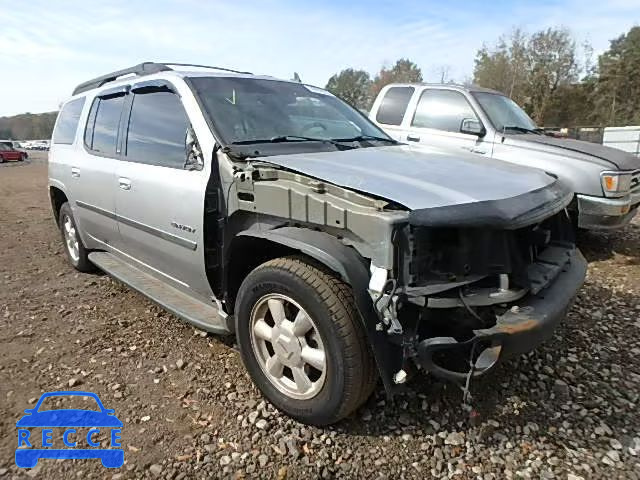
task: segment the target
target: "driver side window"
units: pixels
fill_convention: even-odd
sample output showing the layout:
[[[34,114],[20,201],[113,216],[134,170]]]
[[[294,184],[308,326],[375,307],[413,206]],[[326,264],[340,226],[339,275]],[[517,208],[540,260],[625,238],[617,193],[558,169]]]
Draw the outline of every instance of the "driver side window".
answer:
[[[126,140],[126,160],[142,163],[180,169],[184,168],[186,158],[185,153],[185,135],[190,124],[179,97],[174,93],[166,91],[153,91],[146,93],[135,93],[129,122]]]
[[[476,115],[466,99],[461,93],[450,90],[428,89],[423,91],[420,97],[412,123],[412,127],[423,128],[428,128],[451,132],[460,132],[460,130],[463,119],[469,119],[478,120]]]

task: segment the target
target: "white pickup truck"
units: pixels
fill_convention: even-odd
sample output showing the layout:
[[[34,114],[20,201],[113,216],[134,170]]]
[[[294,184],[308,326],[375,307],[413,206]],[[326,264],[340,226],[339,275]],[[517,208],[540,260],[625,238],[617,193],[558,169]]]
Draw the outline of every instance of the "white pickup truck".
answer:
[[[482,88],[445,84],[390,84],[383,88],[376,99],[369,115],[370,119],[398,141],[448,149],[461,148],[478,154],[478,162],[484,156],[542,169],[558,177],[573,189],[576,195],[569,209],[577,227],[587,229],[609,229],[622,227],[632,220],[640,203],[640,158],[616,148],[575,140],[557,138],[545,135],[516,103],[499,92]]]

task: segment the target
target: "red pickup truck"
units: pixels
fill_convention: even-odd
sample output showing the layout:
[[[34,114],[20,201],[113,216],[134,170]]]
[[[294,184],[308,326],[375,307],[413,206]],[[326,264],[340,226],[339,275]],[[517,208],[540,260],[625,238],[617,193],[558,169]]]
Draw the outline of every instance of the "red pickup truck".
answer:
[[[0,142],[0,163],[3,163],[7,161],[24,161],[27,155],[26,152],[21,151],[16,149],[11,142]]]

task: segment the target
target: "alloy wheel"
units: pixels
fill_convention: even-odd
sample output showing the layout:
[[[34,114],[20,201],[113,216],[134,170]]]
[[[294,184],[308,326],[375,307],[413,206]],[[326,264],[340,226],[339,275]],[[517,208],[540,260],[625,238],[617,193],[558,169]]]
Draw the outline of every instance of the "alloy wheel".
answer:
[[[325,349],[318,329],[311,316],[294,300],[282,294],[270,294],[258,299],[252,310],[250,320],[250,329],[251,343],[256,359],[267,378],[279,391],[295,399],[310,399],[318,394],[325,382],[327,366]]]

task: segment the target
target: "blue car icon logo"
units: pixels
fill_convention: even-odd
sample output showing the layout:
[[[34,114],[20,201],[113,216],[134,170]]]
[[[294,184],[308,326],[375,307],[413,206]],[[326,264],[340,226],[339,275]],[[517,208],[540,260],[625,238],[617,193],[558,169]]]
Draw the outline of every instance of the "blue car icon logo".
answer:
[[[26,414],[15,424],[18,428],[18,447],[15,452],[15,461],[17,466],[23,468],[34,468],[40,458],[57,459],[100,459],[104,467],[113,468],[121,467],[124,462],[124,453],[120,443],[122,423],[114,414],[114,410],[105,408],[97,395],[91,392],[73,391],[46,392],[40,398],[34,408],[25,410]],[[99,410],[73,408],[69,409],[42,409],[43,402],[52,397],[63,397],[57,401],[78,397],[83,397],[88,400],[93,399]],[[99,442],[97,437],[103,437],[107,432],[110,448],[102,448],[106,442]],[[34,435],[30,428],[41,428],[41,435]],[[54,434],[54,430],[65,429],[59,437]],[[66,448],[53,448],[58,446]]]

